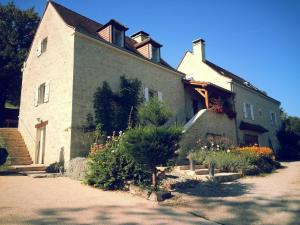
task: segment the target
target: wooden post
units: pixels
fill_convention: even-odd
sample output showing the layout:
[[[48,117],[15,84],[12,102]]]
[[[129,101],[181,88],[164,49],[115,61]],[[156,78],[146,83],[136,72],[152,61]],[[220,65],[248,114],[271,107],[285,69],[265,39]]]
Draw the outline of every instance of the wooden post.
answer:
[[[205,89],[199,88],[195,88],[195,89],[205,100],[205,105],[207,109],[209,106],[209,100],[208,91]]]

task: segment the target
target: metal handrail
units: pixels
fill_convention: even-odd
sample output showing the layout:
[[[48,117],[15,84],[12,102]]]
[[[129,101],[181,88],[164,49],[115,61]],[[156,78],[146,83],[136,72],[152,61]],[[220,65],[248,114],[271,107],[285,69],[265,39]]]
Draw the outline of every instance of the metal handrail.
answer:
[[[25,122],[18,116],[19,120],[19,122],[23,122],[22,123],[27,131],[27,132],[35,144],[36,140],[32,135],[31,135],[29,130],[28,127],[27,127]]]

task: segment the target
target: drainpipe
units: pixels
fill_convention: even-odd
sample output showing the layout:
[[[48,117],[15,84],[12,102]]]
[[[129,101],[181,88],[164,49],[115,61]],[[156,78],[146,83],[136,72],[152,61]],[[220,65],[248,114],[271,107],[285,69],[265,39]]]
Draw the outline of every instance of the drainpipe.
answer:
[[[236,138],[237,144],[238,146],[240,142],[239,141],[238,127],[237,120],[237,114],[236,117],[234,119],[235,124],[235,128]],[[233,100],[232,98],[233,105],[233,109],[236,113],[235,95],[233,95],[233,96]],[[233,82],[231,81],[230,83],[231,87],[231,91],[235,94],[233,91]]]

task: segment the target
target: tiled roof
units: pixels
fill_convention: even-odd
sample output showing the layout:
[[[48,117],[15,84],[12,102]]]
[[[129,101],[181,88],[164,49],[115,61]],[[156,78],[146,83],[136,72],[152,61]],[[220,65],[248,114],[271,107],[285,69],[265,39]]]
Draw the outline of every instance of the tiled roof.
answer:
[[[207,60],[205,60],[205,63],[211,68],[220,74],[231,79],[235,82],[239,84],[249,88],[271,99],[277,102],[279,102],[275,99],[274,99],[267,95],[267,93],[259,89],[253,85],[249,82],[242,78],[219,66]]]
[[[70,26],[75,28],[78,32],[85,34],[91,37],[99,40],[104,41],[98,34],[97,32],[103,25],[97,22],[79,14],[55,2],[51,1],[49,1],[49,3],[53,5],[53,6],[56,10],[65,23]],[[149,60],[137,51],[135,46],[137,42],[129,37],[125,36],[125,48],[130,52],[135,55],[147,60]],[[178,74],[181,74],[181,72],[177,71],[166,62],[165,62],[162,58],[158,64],[174,71],[178,72]]]

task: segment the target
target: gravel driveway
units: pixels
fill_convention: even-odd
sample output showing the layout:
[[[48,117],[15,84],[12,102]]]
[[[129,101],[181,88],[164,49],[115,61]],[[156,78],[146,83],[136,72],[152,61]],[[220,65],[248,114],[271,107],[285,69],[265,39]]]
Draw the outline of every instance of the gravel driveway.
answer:
[[[236,182],[217,184],[212,183],[200,184],[194,188],[186,189],[180,194],[184,196],[179,199],[185,203],[179,208],[184,209],[188,209],[197,215],[222,224],[235,224],[240,225],[257,224],[300,225],[300,162],[291,162],[289,163],[281,163],[286,167],[275,172],[275,173],[264,176],[249,177],[243,178]]]
[[[0,176],[0,224],[135,224],[209,224],[216,224],[191,214],[185,210],[160,206],[153,202],[122,192],[106,192],[86,186],[68,178],[33,178],[25,176]]]

